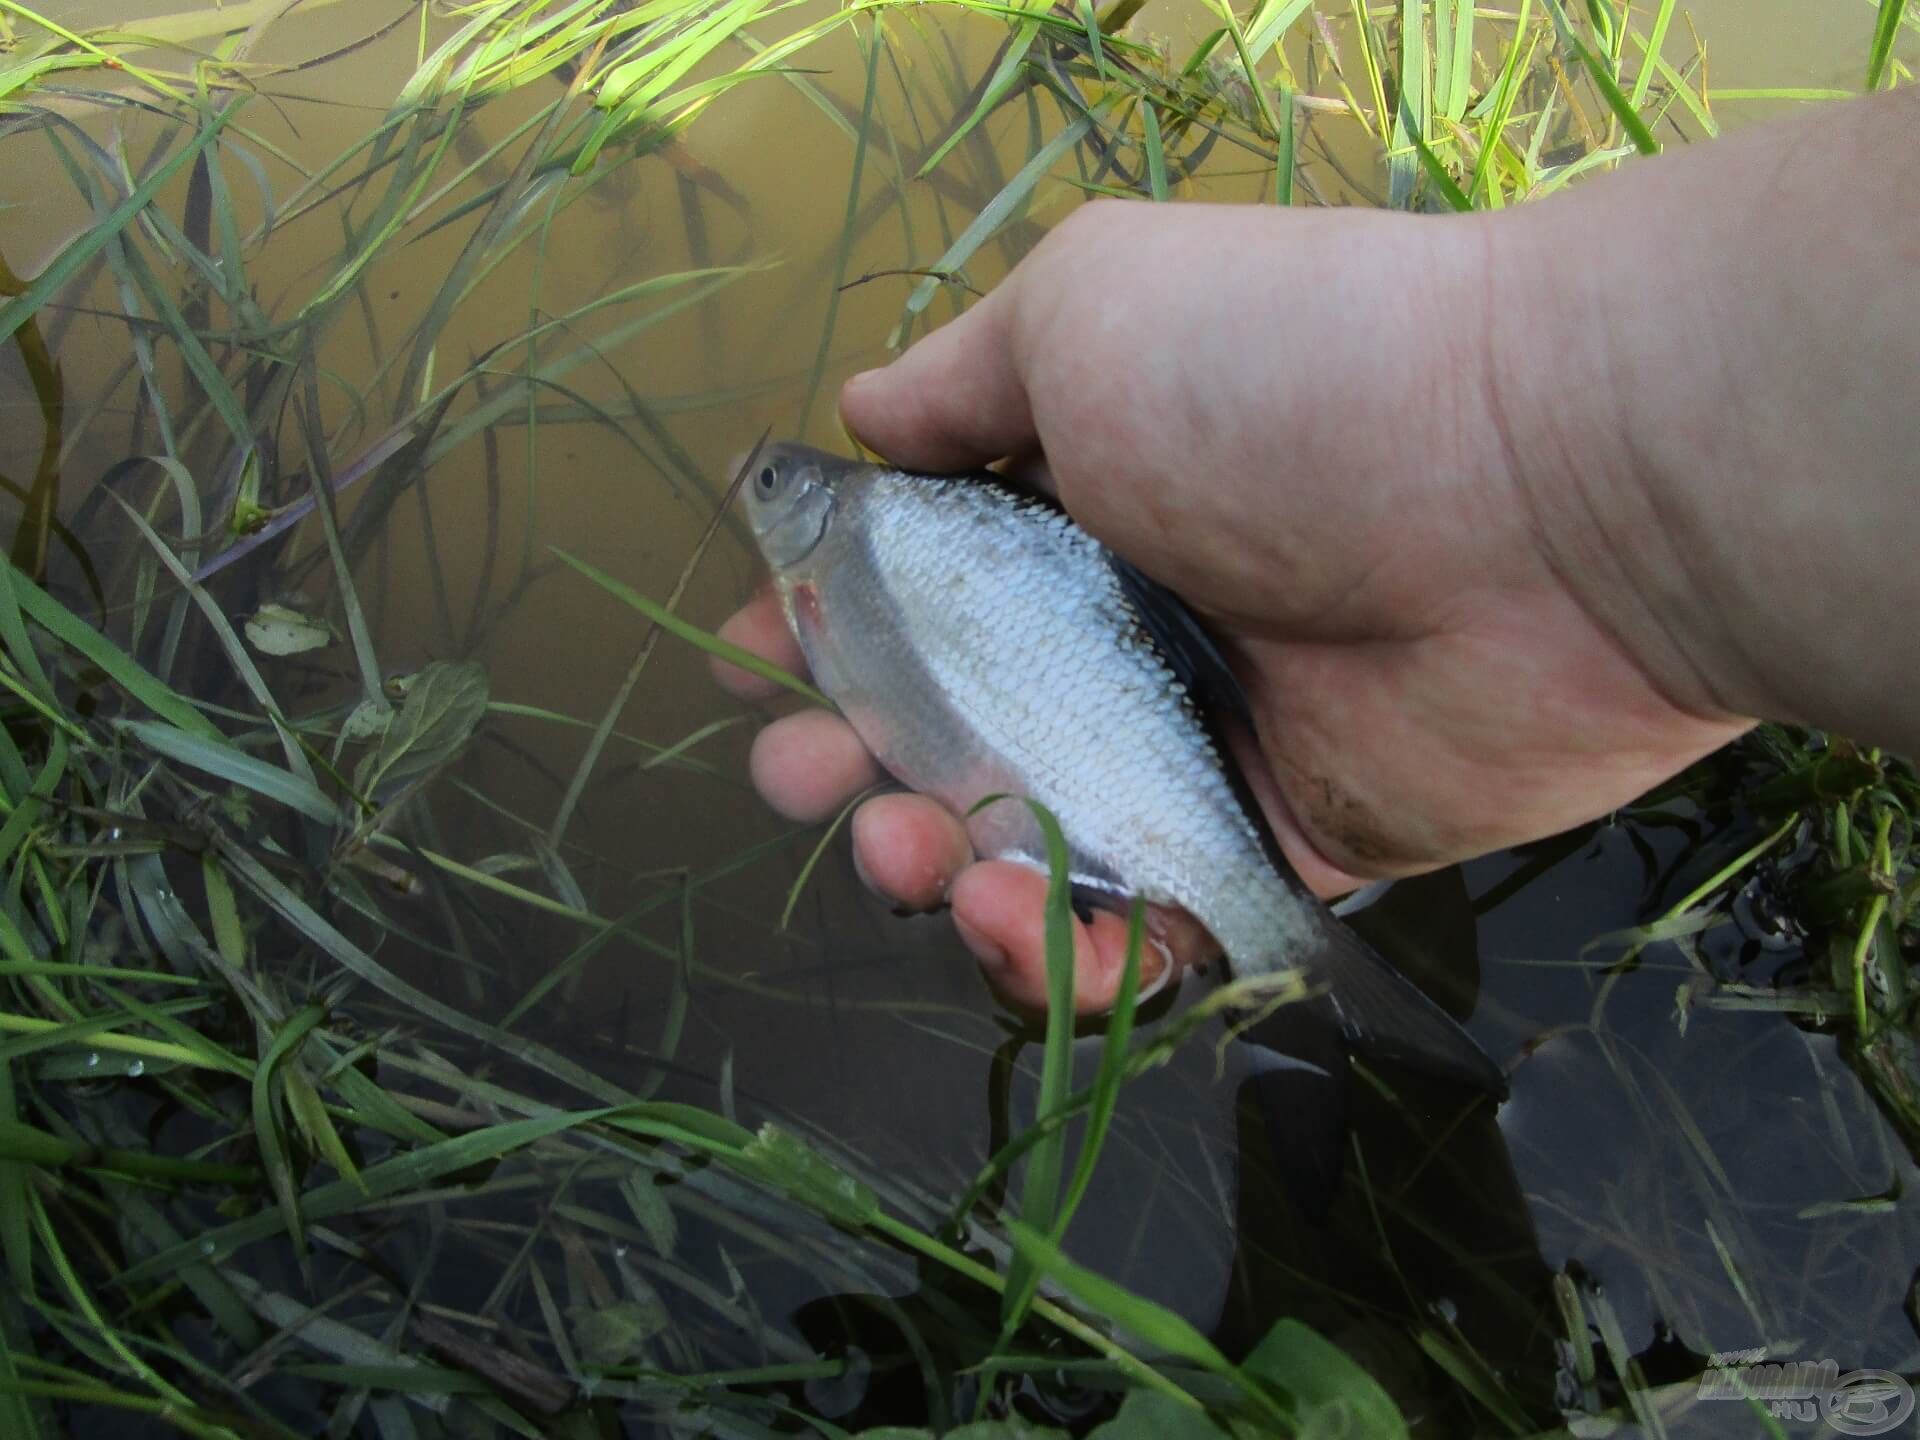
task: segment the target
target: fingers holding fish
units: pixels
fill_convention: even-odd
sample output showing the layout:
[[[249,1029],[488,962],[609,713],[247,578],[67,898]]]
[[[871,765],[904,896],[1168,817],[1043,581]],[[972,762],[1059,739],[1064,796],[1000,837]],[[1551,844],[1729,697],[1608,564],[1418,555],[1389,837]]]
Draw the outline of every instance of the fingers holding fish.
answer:
[[[744,606],[719,627],[718,637],[797,675],[805,675],[807,666],[802,651],[783,615],[777,593],[770,584],[765,586]],[[715,681],[727,692],[743,700],[762,700],[783,692],[780,684],[715,658],[710,664]]]
[[[855,866],[867,886],[898,906],[928,912],[950,902],[957,931],[981,964],[984,977],[1006,1004],[1035,1013],[1046,1008],[1045,917],[1047,878],[1023,864],[975,861],[964,827],[956,817],[931,798],[905,793],[877,796],[858,807],[850,823]],[[881,778],[877,765],[848,724],[825,711],[809,710],[776,720],[757,737],[749,760],[753,784],[772,809],[796,822],[813,823],[829,818],[852,797]],[[1097,909],[1089,921],[1075,920],[1075,1010],[1086,1016],[1111,1010],[1124,968],[1128,929],[1125,915]],[[1181,911],[1152,906],[1141,964],[1140,993],[1150,996],[1183,968],[1205,962],[1215,950],[1204,929]]]
[[[939,803],[911,793],[876,796],[859,807],[852,819],[852,844],[855,866],[865,884],[897,905],[916,912],[935,911],[945,904],[954,880],[973,860],[973,851],[962,823]]]
[[[1004,1002],[1015,1008],[1036,1013],[1046,1010],[1045,911],[1047,876],[1014,862],[986,861],[967,867],[954,882],[951,895],[956,930],[980,963],[985,978]],[[1073,920],[1075,966],[1074,997],[1076,1014],[1091,1016],[1109,1012],[1117,997],[1124,968],[1129,926],[1125,915],[1097,909],[1089,921]],[[1195,921],[1178,911],[1150,906],[1141,962],[1140,996],[1151,996],[1184,968],[1204,962],[1214,950],[1208,935]]]
[[[837,715],[818,709],[801,711],[774,721],[756,736],[749,757],[750,776],[756,789],[772,810],[797,823],[815,823],[832,817],[848,800],[883,777],[878,764],[850,726]]]

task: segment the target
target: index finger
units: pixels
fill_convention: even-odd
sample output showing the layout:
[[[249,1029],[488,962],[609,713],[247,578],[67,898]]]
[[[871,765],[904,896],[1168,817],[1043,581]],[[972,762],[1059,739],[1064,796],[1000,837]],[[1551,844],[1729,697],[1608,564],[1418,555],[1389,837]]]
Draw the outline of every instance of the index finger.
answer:
[[[803,679],[807,674],[806,659],[786,620],[776,592],[769,584],[723,623],[717,632],[720,638],[765,659]],[[709,663],[715,681],[729,693],[743,700],[763,700],[781,692],[778,682],[748,672],[723,660],[713,659]]]

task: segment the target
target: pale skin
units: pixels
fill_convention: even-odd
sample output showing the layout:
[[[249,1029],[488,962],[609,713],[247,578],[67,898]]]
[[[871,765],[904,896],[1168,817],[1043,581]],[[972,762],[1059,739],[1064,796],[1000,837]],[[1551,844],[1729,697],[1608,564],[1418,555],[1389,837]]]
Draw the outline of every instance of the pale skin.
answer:
[[[1650,161],[1541,203],[1474,217],[1103,202],[1081,208],[968,313],[842,390],[842,418],[864,445],[902,468],[954,473],[1010,457],[1044,479],[1085,528],[1186,598],[1211,624],[1249,693],[1257,729],[1238,754],[1292,865],[1323,896],[1536,839],[1609,812],[1766,717],[1815,724],[1909,753],[1920,749],[1915,689],[1920,564],[1920,91],[1841,104]],[[867,883],[902,907],[950,912],[993,987],[1015,1007],[1044,1007],[1041,874],[973,856],[959,821],[928,798],[888,793],[861,804],[851,823],[856,862]],[[777,719],[756,737],[751,774],[771,807],[799,822],[826,818],[882,775],[849,726],[825,711]],[[1076,1007],[1094,1013],[1111,1005],[1124,953],[1124,919],[1103,913],[1077,927]],[[796,671],[804,661],[766,593],[722,627],[726,637]],[[1147,980],[1206,958],[1208,937],[1189,921],[1162,915]],[[723,665],[720,681],[741,696],[765,695],[764,683]]]

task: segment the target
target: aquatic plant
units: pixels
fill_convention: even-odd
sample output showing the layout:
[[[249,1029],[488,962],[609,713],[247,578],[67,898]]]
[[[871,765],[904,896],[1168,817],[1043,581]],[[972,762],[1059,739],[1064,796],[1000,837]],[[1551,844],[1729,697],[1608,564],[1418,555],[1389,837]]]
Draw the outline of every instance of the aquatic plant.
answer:
[[[88,28],[0,0],[0,146],[44,149],[91,219],[29,278],[0,267],[0,322],[42,437],[0,458],[19,512],[0,582],[0,868],[0,1433],[45,1437],[136,1421],[194,1436],[600,1434],[618,1417],[687,1433],[836,1435],[866,1388],[903,1385],[926,1425],[1027,1435],[1041,1412],[1106,1434],[1405,1433],[1401,1396],[1299,1320],[1283,1319],[1232,1357],[1186,1321],[1070,1258],[1066,1235],[1136,1077],[1166,1061],[1225,1001],[1147,1030],[1133,1026],[1138,945],[1091,1084],[1073,1088],[1065,1004],[1044,1033],[1030,1123],[960,1184],[893,1172],[848,1137],[768,1118],[748,1125],[725,1074],[708,1105],[666,1098],[699,986],[769,989],[697,943],[723,881],[800,850],[795,895],[835,834],[781,835],[701,868],[619,872],[576,836],[593,780],[616,761],[721,789],[739,782],[706,754],[732,720],[653,742],[623,728],[664,636],[721,651],[682,610],[726,513],[722,489],[676,435],[674,416],[758,393],[652,394],[616,361],[768,263],[752,249],[717,258],[706,222],[748,204],[698,153],[696,121],[758,86],[792,86],[848,144],[853,165],[811,365],[791,382],[803,426],[835,364],[843,292],[905,278],[895,345],[990,278],[1063,191],[1468,208],[1512,205],[1669,142],[1715,135],[1718,105],[1818,100],[1841,90],[1709,86],[1704,51],[1677,44],[1676,7],[1428,4],[1212,6],[1206,35],[1183,55],[1149,34],[1139,0],[1032,7],[950,0],[936,13],[999,39],[982,65],[901,0],[822,8],[765,0],[507,0],[400,11],[300,62],[264,60],[287,6],[266,0]],[[1615,971],[1663,945],[1687,959],[1681,1005],[1783,1007],[1845,1031],[1854,1063],[1914,1145],[1912,772],[1890,757],[1770,726],[1635,812],[1692,828],[1694,873],[1656,921],[1608,942]],[[545,440],[573,426],[604,431],[705,526],[663,600],[537,541]],[[633,658],[604,711],[586,720],[501,694],[478,658],[537,586],[633,607]],[[556,314],[541,299],[554,239],[582,203],[657,176],[674,189],[691,264],[621,281]],[[293,77],[409,35],[415,72],[333,159],[309,166],[268,132]],[[1579,1408],[1630,1414],[1655,1431],[1688,1387],[1661,1391],[1629,1350],[1604,1296],[1563,1272],[1554,1286]],[[1437,1422],[1527,1433],[1552,1415],[1445,1317],[1427,1318],[1411,1343],[1448,1388]],[[650,957],[667,978],[659,1013],[554,1043],[531,1030],[613,946]],[[586,737],[542,819],[491,795],[474,766],[542,726]],[[485,524],[465,613],[443,564],[428,473],[477,447]],[[1720,968],[1700,943],[1757,901],[1806,940],[1809,969],[1784,986]],[[762,1313],[742,1266],[861,1300],[893,1338],[874,1345],[839,1311],[831,1334],[807,1338]],[[411,501],[436,628],[430,645],[382,634],[396,515]],[[1914,15],[1882,0],[1862,77],[1867,88],[1909,80]],[[436,257],[432,292],[396,313],[378,300],[391,257],[417,246]],[[118,337],[113,371],[83,386],[63,357],[82,314]],[[854,275],[856,242],[897,217],[911,273]],[[1065,885],[1051,894],[1050,979],[1068,985]],[[807,67],[832,44],[857,57],[857,97]],[[514,840],[486,854],[465,847],[474,813]],[[496,307],[503,275],[534,298],[516,314]],[[113,434],[114,460],[82,477],[77,461]],[[933,187],[937,246],[908,197]]]

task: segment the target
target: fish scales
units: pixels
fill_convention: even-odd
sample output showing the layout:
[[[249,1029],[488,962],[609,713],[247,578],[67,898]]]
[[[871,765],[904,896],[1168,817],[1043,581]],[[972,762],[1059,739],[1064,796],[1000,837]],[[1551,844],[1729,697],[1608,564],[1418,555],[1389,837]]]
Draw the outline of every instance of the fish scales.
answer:
[[[937,478],[842,459],[790,442],[762,449],[746,494],[749,517],[790,623],[818,683],[891,775],[964,817],[977,853],[1045,868],[1045,843],[1032,813],[1015,799],[974,810],[994,794],[1036,799],[1059,820],[1077,884],[1186,910],[1204,925],[1242,977],[1296,968],[1321,989],[1347,1041],[1447,1078],[1505,1094],[1505,1075],[1446,1013],[1350,932],[1297,880],[1248,805],[1162,642],[1171,634],[1201,633],[1175,598],[1133,574],[1062,512],[989,476]]]
[[[1242,809],[1201,717],[1136,616],[1104,549],[1062,514],[993,486],[877,470],[866,483],[842,492],[844,534],[858,539],[824,558],[817,616],[797,625],[811,661],[820,652],[830,672],[862,693],[848,715],[892,774],[964,814],[989,794],[1029,795],[1053,812],[1069,841],[1077,881],[1192,910],[1245,974],[1281,963],[1288,938],[1303,939],[1292,897],[1274,875],[1260,834]],[[974,817],[969,826],[980,852],[1044,866],[1044,843],[1024,806],[999,804]],[[888,682],[900,665],[893,646],[873,647],[876,614],[888,614],[928,675],[926,714],[908,728],[884,713],[918,703]],[[904,727],[921,738],[910,745],[897,738]]]

